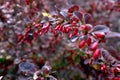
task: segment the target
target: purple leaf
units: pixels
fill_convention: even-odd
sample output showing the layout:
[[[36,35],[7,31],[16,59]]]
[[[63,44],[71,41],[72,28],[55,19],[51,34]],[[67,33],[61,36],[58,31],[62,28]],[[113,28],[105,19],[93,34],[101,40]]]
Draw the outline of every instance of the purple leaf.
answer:
[[[98,33],[105,32],[105,33],[110,31],[110,30],[107,26],[103,25],[98,25],[94,26],[94,28],[89,32]]]
[[[110,32],[108,33],[107,33],[105,37],[108,38],[116,38],[116,37],[120,38],[120,33],[114,32]]]
[[[78,36],[74,36],[69,40],[72,42],[76,42],[78,40]]]
[[[60,11],[60,16],[67,20],[70,20],[70,18],[67,13],[66,11]]]
[[[82,20],[82,13],[76,11],[75,13],[74,11],[74,15],[80,20]]]
[[[102,55],[105,60],[113,64],[117,61],[116,60],[107,50],[103,49],[102,50]]]
[[[86,13],[85,15],[84,13],[84,19],[86,24],[90,23],[92,19],[91,15]]]
[[[30,72],[28,71],[32,72],[35,72],[35,67],[36,67],[33,63],[27,62],[23,62],[19,64],[19,67],[20,71],[25,72]]]
[[[58,12],[59,14],[60,10],[56,5],[55,5],[56,12]]]

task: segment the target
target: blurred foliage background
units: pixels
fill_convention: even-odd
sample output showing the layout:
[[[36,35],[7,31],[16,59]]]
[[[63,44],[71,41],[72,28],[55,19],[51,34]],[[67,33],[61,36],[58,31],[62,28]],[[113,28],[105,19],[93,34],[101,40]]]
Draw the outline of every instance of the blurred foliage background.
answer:
[[[26,27],[30,25],[33,21],[37,21],[38,19],[38,22],[43,19],[45,19],[40,15],[44,12],[50,14],[54,14],[56,11],[56,7],[60,9],[66,9],[75,4],[79,5],[81,9],[90,14],[93,18],[93,19],[90,24],[94,25],[101,24],[108,26],[112,31],[116,32],[120,32],[120,6],[119,1],[115,0],[30,0],[30,5],[26,5],[26,0],[0,0],[0,76],[3,76],[3,80],[32,80],[34,79],[30,77],[34,75],[35,70],[33,69],[41,70],[46,61],[49,61],[51,66],[52,66],[52,69],[50,74],[57,78],[59,80],[98,80],[94,77],[97,76],[93,70],[93,72],[94,76],[91,76],[91,73],[88,72],[94,68],[89,66],[89,68],[87,68],[88,66],[83,63],[85,61],[81,58],[85,56],[85,53],[78,50],[79,49],[74,49],[75,44],[77,43],[72,43],[63,36],[59,35],[55,37],[50,33],[44,34],[40,36],[36,39],[32,41],[32,44],[27,43],[23,44],[17,44],[17,40],[18,34],[24,34],[24,31]],[[118,37],[111,37],[113,38],[108,38],[106,43],[105,45],[106,49],[111,50],[116,53],[120,52],[120,38]],[[120,56],[116,59],[120,60]],[[82,64],[84,65],[82,66],[78,64]],[[23,67],[19,66],[23,64]],[[51,80],[53,79],[49,79],[47,80]],[[101,80],[102,78],[98,79]],[[84,69],[81,68],[84,67]],[[31,71],[31,73],[28,72]]]

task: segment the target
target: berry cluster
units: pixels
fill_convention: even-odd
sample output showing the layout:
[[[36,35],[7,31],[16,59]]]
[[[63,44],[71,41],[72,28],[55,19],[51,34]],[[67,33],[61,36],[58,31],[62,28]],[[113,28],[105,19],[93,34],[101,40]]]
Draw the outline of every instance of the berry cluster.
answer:
[[[34,22],[27,27],[24,32],[24,34],[19,34],[18,37],[18,43],[21,42],[26,42],[26,41],[30,43],[31,44],[33,39],[37,38],[37,36],[40,36],[48,33],[52,33],[53,36],[56,37],[59,35],[65,35],[71,43],[77,43],[77,48],[75,49],[78,49],[83,52],[85,52],[85,57],[83,57],[85,61],[88,60],[89,60],[87,64],[87,65],[91,66],[96,70],[101,72],[97,74],[100,76],[102,76],[106,77],[103,74],[107,75],[106,79],[108,79],[113,78],[116,80],[116,76],[115,79],[114,77],[117,72],[118,74],[120,70],[119,67],[113,67],[115,66],[110,67],[111,64],[114,65],[118,64],[117,62],[113,62],[112,63],[113,59],[109,60],[110,59],[107,59],[109,63],[110,62],[108,65],[105,61],[105,60],[108,55],[109,58],[109,53],[106,52],[108,51],[104,51],[102,44],[106,42],[106,36],[110,31],[110,29],[106,26],[102,25],[98,25],[94,26],[91,24],[92,17],[84,11],[81,9],[80,9],[78,5],[74,5],[68,9],[64,10],[57,10],[57,14],[54,14],[49,17],[47,15],[48,19],[46,21]],[[109,73],[111,72],[113,71],[116,73],[111,75],[114,75],[111,77],[108,76],[112,74]],[[47,12],[46,14],[48,14]],[[80,52],[79,54],[81,54]]]

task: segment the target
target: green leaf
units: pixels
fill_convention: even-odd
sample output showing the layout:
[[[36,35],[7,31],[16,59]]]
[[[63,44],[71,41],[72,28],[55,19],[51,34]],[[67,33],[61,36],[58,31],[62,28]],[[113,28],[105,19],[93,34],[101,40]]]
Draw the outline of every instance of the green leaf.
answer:
[[[61,60],[56,63],[53,64],[53,68],[56,69],[62,68],[68,65],[70,63],[64,58],[61,59]]]
[[[68,61],[67,60],[63,58],[60,63],[60,67],[63,67],[67,65],[68,63]]]
[[[79,64],[80,62],[80,55],[76,55],[74,60],[75,62],[75,64]]]
[[[6,59],[3,57],[1,58],[0,59],[0,63],[4,63]]]
[[[80,52],[79,55],[81,56],[85,56],[87,54],[83,52]]]
[[[10,69],[9,69],[8,73],[11,74],[16,74],[15,66],[14,66]]]
[[[0,75],[2,75],[4,71],[4,69],[0,69]]]

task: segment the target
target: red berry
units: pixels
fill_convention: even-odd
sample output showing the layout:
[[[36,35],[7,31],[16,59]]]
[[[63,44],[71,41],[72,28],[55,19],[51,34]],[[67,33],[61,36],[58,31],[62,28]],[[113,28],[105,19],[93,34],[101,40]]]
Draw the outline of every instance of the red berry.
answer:
[[[24,36],[21,34],[16,35],[18,36],[17,42],[20,42],[23,38]]]
[[[114,70],[114,73],[116,73],[120,72],[120,70],[117,66]]]
[[[91,44],[92,40],[90,37],[86,40],[87,45],[89,46]]]
[[[120,80],[120,78],[118,77],[116,77],[112,80]]]
[[[30,0],[26,0],[26,4],[29,5],[30,4]]]
[[[76,17],[74,17],[71,19],[75,22],[73,23],[76,23],[80,20]]]
[[[94,42],[91,47],[92,50],[95,50],[98,46],[98,42]]]
[[[62,32],[67,33],[66,28],[64,26],[62,29]]]
[[[79,26],[81,27],[81,30],[87,30],[87,27],[84,25]]]
[[[91,30],[93,26],[91,24],[87,24],[85,25],[87,30],[87,31]]]
[[[92,64],[92,60],[91,59],[88,63],[88,64]]]
[[[120,64],[117,64],[117,67],[120,68]]]
[[[45,80],[45,78],[43,77],[39,78],[35,79],[37,80]]]
[[[35,38],[39,35],[39,32],[37,31],[35,31],[34,34],[33,34]]]
[[[49,72],[50,71],[46,68],[44,69],[43,70],[44,74],[48,74]]]
[[[62,26],[61,25],[58,29],[60,32],[62,30]]]
[[[72,23],[73,27],[74,25],[75,27],[77,22],[73,20]]]
[[[69,31],[68,27],[67,29],[66,27],[66,33],[70,32]]]
[[[74,34],[72,32],[69,36],[69,38],[72,38]]]
[[[40,27],[40,24],[35,24],[33,25],[37,28]]]
[[[105,34],[103,33],[99,33],[95,34],[97,38],[105,39],[103,38],[105,38]]]
[[[48,31],[48,29],[46,29],[45,28],[44,33],[47,33]]]
[[[75,35],[77,35],[78,31],[78,29],[75,29],[73,33]]]
[[[79,6],[78,5],[75,5],[71,7],[75,10],[73,11],[78,11],[79,10]]]
[[[70,13],[71,13],[75,11],[78,11],[79,10],[79,6],[77,5],[75,5],[71,7],[68,9],[69,14]]]
[[[44,33],[40,31],[39,34],[40,35],[42,35]]]
[[[82,40],[79,45],[79,48],[83,48],[84,47],[86,42],[84,41],[86,40]]]
[[[99,57],[101,53],[100,49],[96,49],[93,55],[94,60],[95,59],[99,59],[97,58]]]
[[[68,15],[69,17],[73,16],[73,13],[68,13]]]
[[[102,72],[103,71],[106,70],[106,65],[104,63],[101,67]]]
[[[57,25],[55,28],[55,30],[59,30],[60,26],[61,25]]]
[[[26,34],[31,31],[31,27],[27,27],[25,30],[25,34]]]
[[[45,29],[49,29],[50,25],[50,23],[47,23],[43,25],[42,29],[44,30]]]
[[[68,10],[69,13],[73,13],[74,10],[73,10],[71,6]]]

